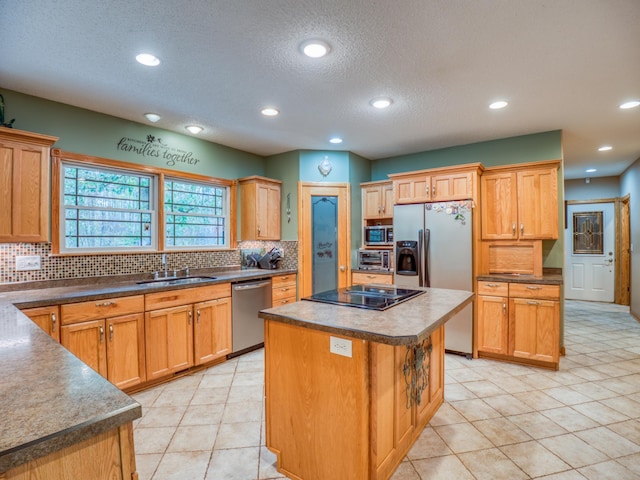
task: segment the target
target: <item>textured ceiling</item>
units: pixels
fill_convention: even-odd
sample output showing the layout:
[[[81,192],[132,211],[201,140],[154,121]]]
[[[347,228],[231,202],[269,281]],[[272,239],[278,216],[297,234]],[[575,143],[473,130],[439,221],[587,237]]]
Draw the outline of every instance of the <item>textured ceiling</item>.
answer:
[[[200,138],[265,156],[298,149],[346,150],[373,159],[562,128],[566,178],[585,178],[584,168],[597,166],[596,176],[618,175],[640,156],[640,108],[624,111],[617,108],[623,101],[640,97],[640,0],[108,0],[3,0],[0,4],[0,87],[148,124],[142,113],[153,111],[163,116],[156,126],[183,133],[185,124],[196,123],[206,127]],[[301,55],[299,43],[315,36],[327,40],[333,49],[328,57],[312,60]],[[142,51],[155,54],[163,61],[158,68],[141,67],[133,58]],[[394,98],[393,106],[381,111],[371,108],[369,100],[382,95]],[[510,101],[509,108],[492,112],[486,105],[498,98]],[[263,117],[258,111],[269,104],[282,112],[275,118]],[[332,147],[327,140],[335,134],[344,137],[344,144]],[[602,154],[596,148],[605,143],[615,148]]]

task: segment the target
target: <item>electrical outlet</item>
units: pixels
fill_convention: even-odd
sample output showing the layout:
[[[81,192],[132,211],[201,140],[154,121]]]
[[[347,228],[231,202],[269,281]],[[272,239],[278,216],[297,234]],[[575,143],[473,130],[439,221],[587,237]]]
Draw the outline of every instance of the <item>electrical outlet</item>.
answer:
[[[41,260],[40,256],[15,256],[15,267],[16,271],[41,270]]]
[[[352,341],[346,339],[330,336],[330,352],[339,355],[347,357],[352,358]]]

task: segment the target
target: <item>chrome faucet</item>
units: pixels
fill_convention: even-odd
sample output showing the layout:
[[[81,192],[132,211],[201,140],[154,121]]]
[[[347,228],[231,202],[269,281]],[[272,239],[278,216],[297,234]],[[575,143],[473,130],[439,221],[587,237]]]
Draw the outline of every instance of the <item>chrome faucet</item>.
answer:
[[[166,277],[168,276],[168,272],[166,258],[166,253],[163,253],[161,262],[162,264],[162,270],[164,273],[164,277]]]

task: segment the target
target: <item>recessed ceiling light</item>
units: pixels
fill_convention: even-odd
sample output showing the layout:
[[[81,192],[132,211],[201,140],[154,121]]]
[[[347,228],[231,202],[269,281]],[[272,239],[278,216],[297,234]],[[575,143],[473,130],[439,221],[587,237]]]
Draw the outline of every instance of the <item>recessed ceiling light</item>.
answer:
[[[592,173],[597,171],[597,169],[593,168],[589,168],[588,170],[587,168],[585,172],[588,173]]]
[[[619,106],[620,109],[629,109],[634,108],[640,106],[640,101],[636,100],[632,100],[634,101],[629,101],[624,103],[620,105]]]
[[[278,110],[274,108],[268,107],[261,110],[261,113],[266,116],[276,116],[280,113],[279,110]]]
[[[388,107],[392,104],[392,100],[389,98],[383,97],[379,97],[381,98],[376,98],[370,101],[370,104],[374,107],[378,109],[383,109]]]
[[[195,135],[198,134],[203,131],[203,127],[195,125],[189,125],[185,127],[189,132]]]
[[[154,123],[159,121],[161,118],[161,116],[157,114],[153,113],[145,113],[144,115],[149,121]]]
[[[328,43],[324,41],[320,40],[307,40],[301,44],[300,48],[303,53],[307,56],[313,58],[319,58],[325,56],[330,51],[330,47]]]
[[[500,109],[505,108],[508,104],[508,102],[504,101],[496,101],[492,103],[489,106],[490,109]]]
[[[140,63],[147,66],[156,66],[160,64],[160,60],[155,56],[151,54],[145,53],[141,53],[136,56],[136,60]]]
[[[604,145],[600,147],[597,150],[602,152],[612,150],[613,147],[609,145]]]
[[[341,144],[343,141],[343,139],[339,137],[333,137],[329,139],[329,142],[333,144]]]

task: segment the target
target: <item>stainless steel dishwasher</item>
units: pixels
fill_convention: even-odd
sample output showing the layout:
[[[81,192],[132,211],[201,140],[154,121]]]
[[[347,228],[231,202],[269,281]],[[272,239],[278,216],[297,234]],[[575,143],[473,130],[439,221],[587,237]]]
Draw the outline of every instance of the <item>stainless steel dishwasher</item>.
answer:
[[[258,317],[259,310],[272,307],[272,294],[271,279],[255,281],[249,281],[238,283],[232,285],[232,352],[231,356],[235,356],[260,347],[264,345],[264,320]]]

